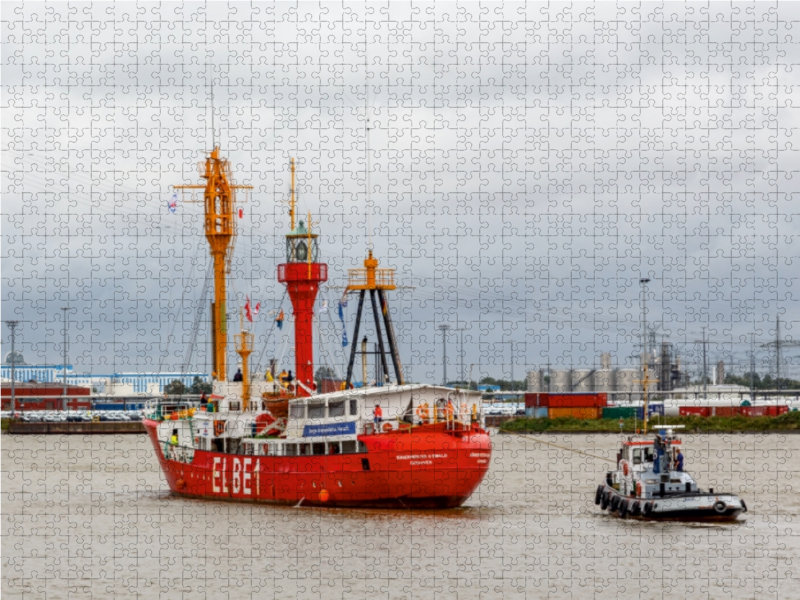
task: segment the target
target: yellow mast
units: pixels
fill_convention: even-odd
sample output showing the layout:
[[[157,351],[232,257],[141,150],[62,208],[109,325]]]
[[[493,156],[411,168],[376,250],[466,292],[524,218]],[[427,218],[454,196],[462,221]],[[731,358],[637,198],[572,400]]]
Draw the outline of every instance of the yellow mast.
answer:
[[[211,309],[212,347],[212,379],[219,381],[227,380],[226,365],[227,341],[226,296],[227,291],[226,278],[230,270],[230,264],[232,245],[235,235],[234,214],[235,190],[240,189],[250,190],[253,186],[232,185],[229,161],[220,158],[220,149],[216,145],[201,167],[201,177],[207,180],[205,185],[189,185],[175,186],[175,189],[190,190],[204,190],[205,234],[214,263],[214,298]]]

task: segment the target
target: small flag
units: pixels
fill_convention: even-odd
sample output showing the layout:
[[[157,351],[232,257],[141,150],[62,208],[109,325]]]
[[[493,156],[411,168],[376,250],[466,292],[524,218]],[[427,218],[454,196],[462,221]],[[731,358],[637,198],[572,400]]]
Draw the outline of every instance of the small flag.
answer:
[[[257,303],[253,310],[253,314],[257,316],[260,310],[260,303],[261,302]]]
[[[276,323],[279,329],[282,329],[283,324],[284,320],[284,312],[282,309],[276,319]]]
[[[243,208],[239,207],[241,208],[238,208],[238,215],[239,219],[242,219],[244,214],[243,212]]]
[[[174,193],[172,197],[168,203],[168,209],[170,213],[175,214],[177,207],[177,193]]]
[[[246,318],[252,323],[253,321],[250,303],[249,297],[247,297],[246,303],[244,309]]]

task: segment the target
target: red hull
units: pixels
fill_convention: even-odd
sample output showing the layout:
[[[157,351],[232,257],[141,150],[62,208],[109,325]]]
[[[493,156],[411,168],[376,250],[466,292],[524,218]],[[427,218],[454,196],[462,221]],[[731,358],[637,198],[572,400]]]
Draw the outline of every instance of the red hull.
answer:
[[[490,463],[491,447],[488,434],[481,429],[459,432],[446,431],[443,424],[417,427],[409,432],[394,432],[363,436],[359,439],[367,446],[367,453],[297,457],[243,456],[195,450],[190,463],[164,457],[164,444],[158,441],[156,429],[159,422],[145,419],[145,425],[170,488],[173,492],[190,497],[283,504],[296,504],[339,507],[365,507],[448,508],[462,505],[484,479]]]

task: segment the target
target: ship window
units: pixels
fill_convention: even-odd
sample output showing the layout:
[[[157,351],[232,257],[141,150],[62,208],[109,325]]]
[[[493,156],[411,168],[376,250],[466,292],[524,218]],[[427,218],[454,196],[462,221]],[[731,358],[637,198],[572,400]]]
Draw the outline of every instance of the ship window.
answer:
[[[244,443],[243,446],[243,454],[247,456],[252,456],[253,454],[253,444],[251,443]]]
[[[343,441],[341,444],[342,449],[342,453],[354,453],[356,450],[356,441]]]
[[[328,443],[328,454],[333,455],[340,454],[340,446],[338,442]]]
[[[290,405],[290,418],[297,419],[303,419],[305,416],[305,405],[301,402]]]
[[[319,402],[315,403],[308,403],[308,419],[320,419],[325,418],[325,406],[324,402]]]
[[[298,454],[302,456],[306,456],[310,455],[311,445],[312,444],[299,444],[299,450]]]
[[[285,444],[284,447],[284,455],[289,456],[296,456],[298,455],[298,451],[297,444]]]
[[[333,401],[329,402],[329,417],[340,417],[345,415],[345,403],[342,399],[342,401]]]
[[[350,415],[357,415],[358,413],[358,401],[356,400],[350,400]]]
[[[633,450],[633,461],[632,461],[634,465],[638,465],[642,463],[642,452],[640,448],[637,448]]]
[[[645,454],[644,461],[647,462],[653,462],[653,452],[652,448],[646,448],[645,450]]]
[[[314,455],[324,455],[325,453],[325,443],[314,443],[312,446]]]

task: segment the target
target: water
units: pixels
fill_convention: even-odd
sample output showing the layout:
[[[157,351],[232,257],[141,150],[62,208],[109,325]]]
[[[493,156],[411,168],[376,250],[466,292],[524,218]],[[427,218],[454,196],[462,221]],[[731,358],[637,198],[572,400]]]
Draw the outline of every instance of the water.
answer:
[[[593,503],[594,489],[611,463],[556,447],[575,448],[600,457],[614,458],[618,435],[536,435],[553,446],[514,436],[496,436],[492,471],[464,508],[449,511],[333,510],[185,500],[169,495],[146,436],[2,437],[2,598],[291,598],[726,598],[800,598],[800,494],[800,435],[686,435],[686,465],[704,487],[733,491],[743,497],[751,511],[736,525],[626,522],[606,516]]]

